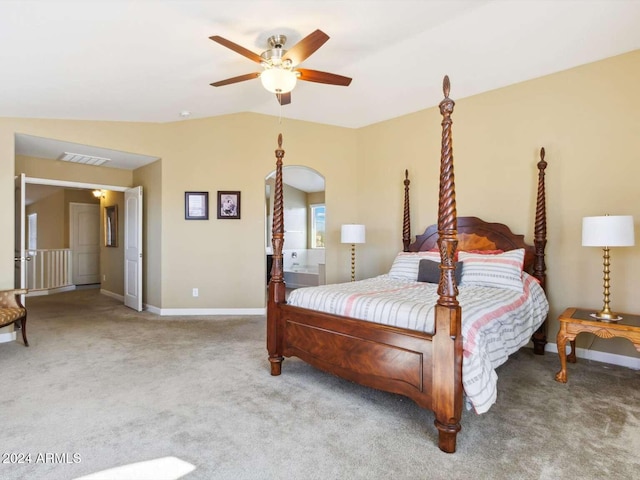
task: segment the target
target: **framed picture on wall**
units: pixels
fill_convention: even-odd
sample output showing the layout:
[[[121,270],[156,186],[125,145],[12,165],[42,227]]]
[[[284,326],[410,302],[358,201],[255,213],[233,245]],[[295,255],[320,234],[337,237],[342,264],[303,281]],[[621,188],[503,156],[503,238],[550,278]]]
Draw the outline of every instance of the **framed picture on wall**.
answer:
[[[117,247],[118,230],[117,227],[118,223],[117,214],[117,204],[112,206],[107,206],[103,209],[105,210],[104,218],[105,246],[108,247]]]
[[[218,191],[217,214],[217,219],[240,219],[240,208],[241,206],[240,191]]]
[[[208,220],[209,216],[209,207],[208,192],[185,192],[185,219],[190,220]]]

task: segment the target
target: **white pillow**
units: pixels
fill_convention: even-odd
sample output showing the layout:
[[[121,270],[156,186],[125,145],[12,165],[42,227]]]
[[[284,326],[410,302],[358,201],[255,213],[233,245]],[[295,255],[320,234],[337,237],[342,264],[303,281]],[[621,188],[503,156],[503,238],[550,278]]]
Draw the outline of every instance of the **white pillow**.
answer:
[[[511,250],[500,254],[486,255],[468,253],[461,250],[458,255],[459,261],[463,262],[461,285],[476,285],[515,290],[519,292],[523,292],[523,286],[522,275],[525,251],[522,249]]]
[[[420,260],[427,258],[435,261],[440,262],[440,253],[437,251],[422,251],[420,252],[402,252],[398,253],[393,263],[389,272],[389,276],[393,278],[413,281],[417,281]]]

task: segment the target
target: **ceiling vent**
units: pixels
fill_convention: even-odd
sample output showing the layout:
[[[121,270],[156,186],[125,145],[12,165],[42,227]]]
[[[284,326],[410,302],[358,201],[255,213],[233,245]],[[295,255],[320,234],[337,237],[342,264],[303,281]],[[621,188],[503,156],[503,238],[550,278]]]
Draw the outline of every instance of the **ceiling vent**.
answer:
[[[67,152],[65,152],[57,159],[64,161],[75,163],[97,166],[101,165],[107,162],[111,161],[111,159],[107,158],[87,155]]]

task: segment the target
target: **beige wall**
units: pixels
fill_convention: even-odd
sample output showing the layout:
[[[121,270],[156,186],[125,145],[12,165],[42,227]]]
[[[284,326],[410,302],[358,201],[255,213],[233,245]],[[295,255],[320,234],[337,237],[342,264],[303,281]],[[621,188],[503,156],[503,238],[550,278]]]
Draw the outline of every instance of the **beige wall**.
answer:
[[[355,166],[356,144],[353,130],[284,119],[281,124],[276,117],[252,114],[238,114],[223,117],[193,120],[171,124],[171,142],[162,153],[162,308],[261,308],[265,306],[264,281],[266,268],[264,243],[265,219],[265,178],[274,168],[278,134],[283,133],[286,165],[304,165],[312,167],[325,177],[327,188],[327,208],[333,222],[328,227],[330,240],[339,243],[339,225],[355,214]],[[184,219],[184,191],[210,191],[210,221],[190,221]],[[215,214],[217,190],[238,190],[242,192],[241,220],[217,220]],[[327,270],[330,281],[338,280],[338,248],[327,252]],[[199,298],[191,297],[192,288],[199,288]],[[347,199],[346,206],[339,199]]]
[[[105,191],[104,196],[101,200],[100,217],[100,261],[101,289],[119,295],[124,296],[124,192]],[[117,241],[116,246],[110,247],[106,247],[105,224],[105,207],[116,206],[117,224]]]
[[[324,203],[325,199],[325,195],[324,191],[320,192],[312,192],[307,194],[307,203],[310,205],[315,204],[319,204]]]
[[[27,215],[33,214],[37,214],[37,245],[38,249],[57,249],[67,247],[68,232],[65,232],[65,191],[62,189],[32,204],[25,209]],[[28,219],[25,222],[25,240],[28,240],[29,236]]]
[[[162,213],[160,208],[162,197],[162,160],[153,163],[133,171],[133,185],[142,187],[143,207],[143,236],[142,243],[143,265],[143,284],[142,289],[143,301],[149,305],[157,306],[161,305],[161,294],[162,272],[161,268],[162,248]]]
[[[635,52],[457,101],[453,117],[453,144],[458,214],[476,216],[510,225],[514,231],[523,233],[530,243],[533,239],[536,179],[540,146],[547,151],[548,271],[548,293],[551,306],[549,338],[554,343],[558,327],[557,316],[568,306],[602,307],[602,249],[581,247],[581,221],[584,216],[611,214],[631,214],[640,222],[640,118],[640,51]],[[359,220],[367,225],[367,244],[360,249],[359,263],[369,276],[388,269],[395,253],[401,249],[403,171],[408,167],[411,180],[411,217],[414,236],[436,220],[437,204],[440,115],[436,109],[430,109],[358,130],[358,170],[367,174],[359,177]],[[612,249],[612,309],[640,313],[640,276],[640,235],[636,247]],[[578,336],[578,346],[608,351],[631,356],[639,356],[631,343],[621,339],[605,340]],[[452,78],[451,96],[456,100],[456,78]],[[383,190],[389,196],[375,195]]]
[[[145,287],[155,306],[165,308],[256,308],[264,306],[264,177],[273,170],[277,133],[284,133],[285,165],[307,165],[325,176],[327,215],[327,281],[332,282],[349,279],[349,249],[338,242],[341,223],[366,223],[368,243],[358,247],[358,278],[387,271],[401,244],[403,169],[410,169],[413,231],[414,235],[436,220],[440,121],[438,110],[433,108],[357,130],[308,123],[255,114],[242,114],[164,124],[146,124],[0,119],[0,165],[0,204],[12,205],[10,183],[14,174],[13,133],[18,132],[162,157],[161,164],[137,175],[151,186],[155,205],[146,200],[145,208],[152,208],[145,232],[160,239],[147,240],[146,272],[158,273]],[[557,330],[556,316],[568,305],[600,306],[602,302],[601,251],[580,246],[581,217],[607,213],[640,215],[636,183],[640,167],[640,91],[640,50],[628,54],[457,101],[453,126],[459,213],[506,223],[532,241],[536,170],[539,147],[547,148],[548,262],[548,284],[552,323],[549,333],[552,342]],[[210,191],[211,213],[215,210],[216,190],[242,191],[242,220],[185,221],[184,216],[184,191]],[[639,247],[612,251],[612,308],[640,312],[640,297],[633,295],[639,283],[634,273],[640,266]],[[0,240],[0,286],[12,284],[11,239],[4,235]],[[628,342],[594,340],[593,348],[638,355]],[[8,208],[0,210],[0,222],[11,224],[14,212]],[[198,299],[190,296],[194,286],[201,290]],[[452,77],[452,97],[456,99],[456,81]]]

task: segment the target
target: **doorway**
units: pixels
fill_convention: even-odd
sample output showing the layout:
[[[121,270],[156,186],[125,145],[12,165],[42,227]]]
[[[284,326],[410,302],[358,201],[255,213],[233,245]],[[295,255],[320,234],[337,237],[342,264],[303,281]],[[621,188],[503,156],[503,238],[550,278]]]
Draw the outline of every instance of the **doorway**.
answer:
[[[115,292],[101,288],[102,293],[117,298],[129,307],[138,311],[142,309],[142,187],[129,188],[117,186],[92,184],[27,177],[21,174],[23,191],[30,185],[42,185],[75,189],[99,190],[103,193],[98,210],[103,220],[105,204],[114,202],[114,196],[120,198],[121,209],[124,213],[122,224],[123,240],[120,244],[120,250],[110,248],[102,242],[99,228],[102,220],[90,226],[85,221],[77,224],[78,235],[81,239],[80,243],[97,238],[101,255],[108,257],[102,263],[108,267],[102,269],[88,268],[88,259],[95,255],[96,251],[84,252],[83,246],[79,248],[79,254],[71,269],[77,274],[74,283],[102,283],[110,278],[110,271],[118,272],[113,279],[118,287]],[[27,284],[24,277],[25,263],[30,260],[24,251],[25,240],[24,223],[25,208],[24,201],[24,194],[20,195],[16,194],[16,268],[22,272],[16,274],[16,286],[23,288]],[[16,191],[21,190],[16,181]],[[18,201],[21,196],[20,208]],[[83,225],[87,228],[83,232]],[[71,237],[70,244],[74,241]]]
[[[25,285],[24,278],[26,260],[24,239],[25,223],[24,207],[25,199],[25,175],[19,175],[19,172],[28,172],[32,175],[44,172],[58,178],[84,179],[91,179],[84,182],[46,179],[42,178],[28,178],[29,185],[36,185],[40,188],[60,188],[96,190],[102,190],[107,196],[106,200],[100,200],[101,229],[104,216],[104,207],[112,204],[108,194],[115,192],[120,196],[118,209],[121,226],[120,230],[125,236],[121,234],[122,248],[126,248],[127,262],[116,260],[119,265],[124,264],[125,273],[117,275],[124,287],[119,289],[116,298],[124,301],[126,291],[127,303],[137,310],[142,310],[143,271],[142,264],[142,211],[142,187],[131,189],[106,183],[99,183],[103,178],[114,179],[104,181],[128,185],[132,180],[126,171],[135,171],[160,160],[160,157],[146,155],[15,132],[14,137],[15,170],[16,176],[15,221],[15,286]],[[110,167],[101,173],[97,170],[89,172],[92,167]],[[105,252],[104,238],[100,235],[101,254]],[[125,200],[124,193],[127,189],[132,195]],[[101,272],[100,282],[104,282],[104,272]],[[106,268],[104,258],[102,258],[102,269]],[[114,168],[114,175],[105,172]],[[55,168],[51,162],[59,162]],[[63,166],[61,162],[66,162],[69,166]]]
[[[288,165],[283,167],[283,190],[285,234],[283,250],[284,279],[288,289],[325,284],[326,279],[325,270],[325,221],[326,217],[325,196],[325,178],[317,170],[304,166]],[[271,241],[275,170],[265,178],[265,206],[266,217],[265,240],[267,275],[267,284],[270,277],[272,249]]]

